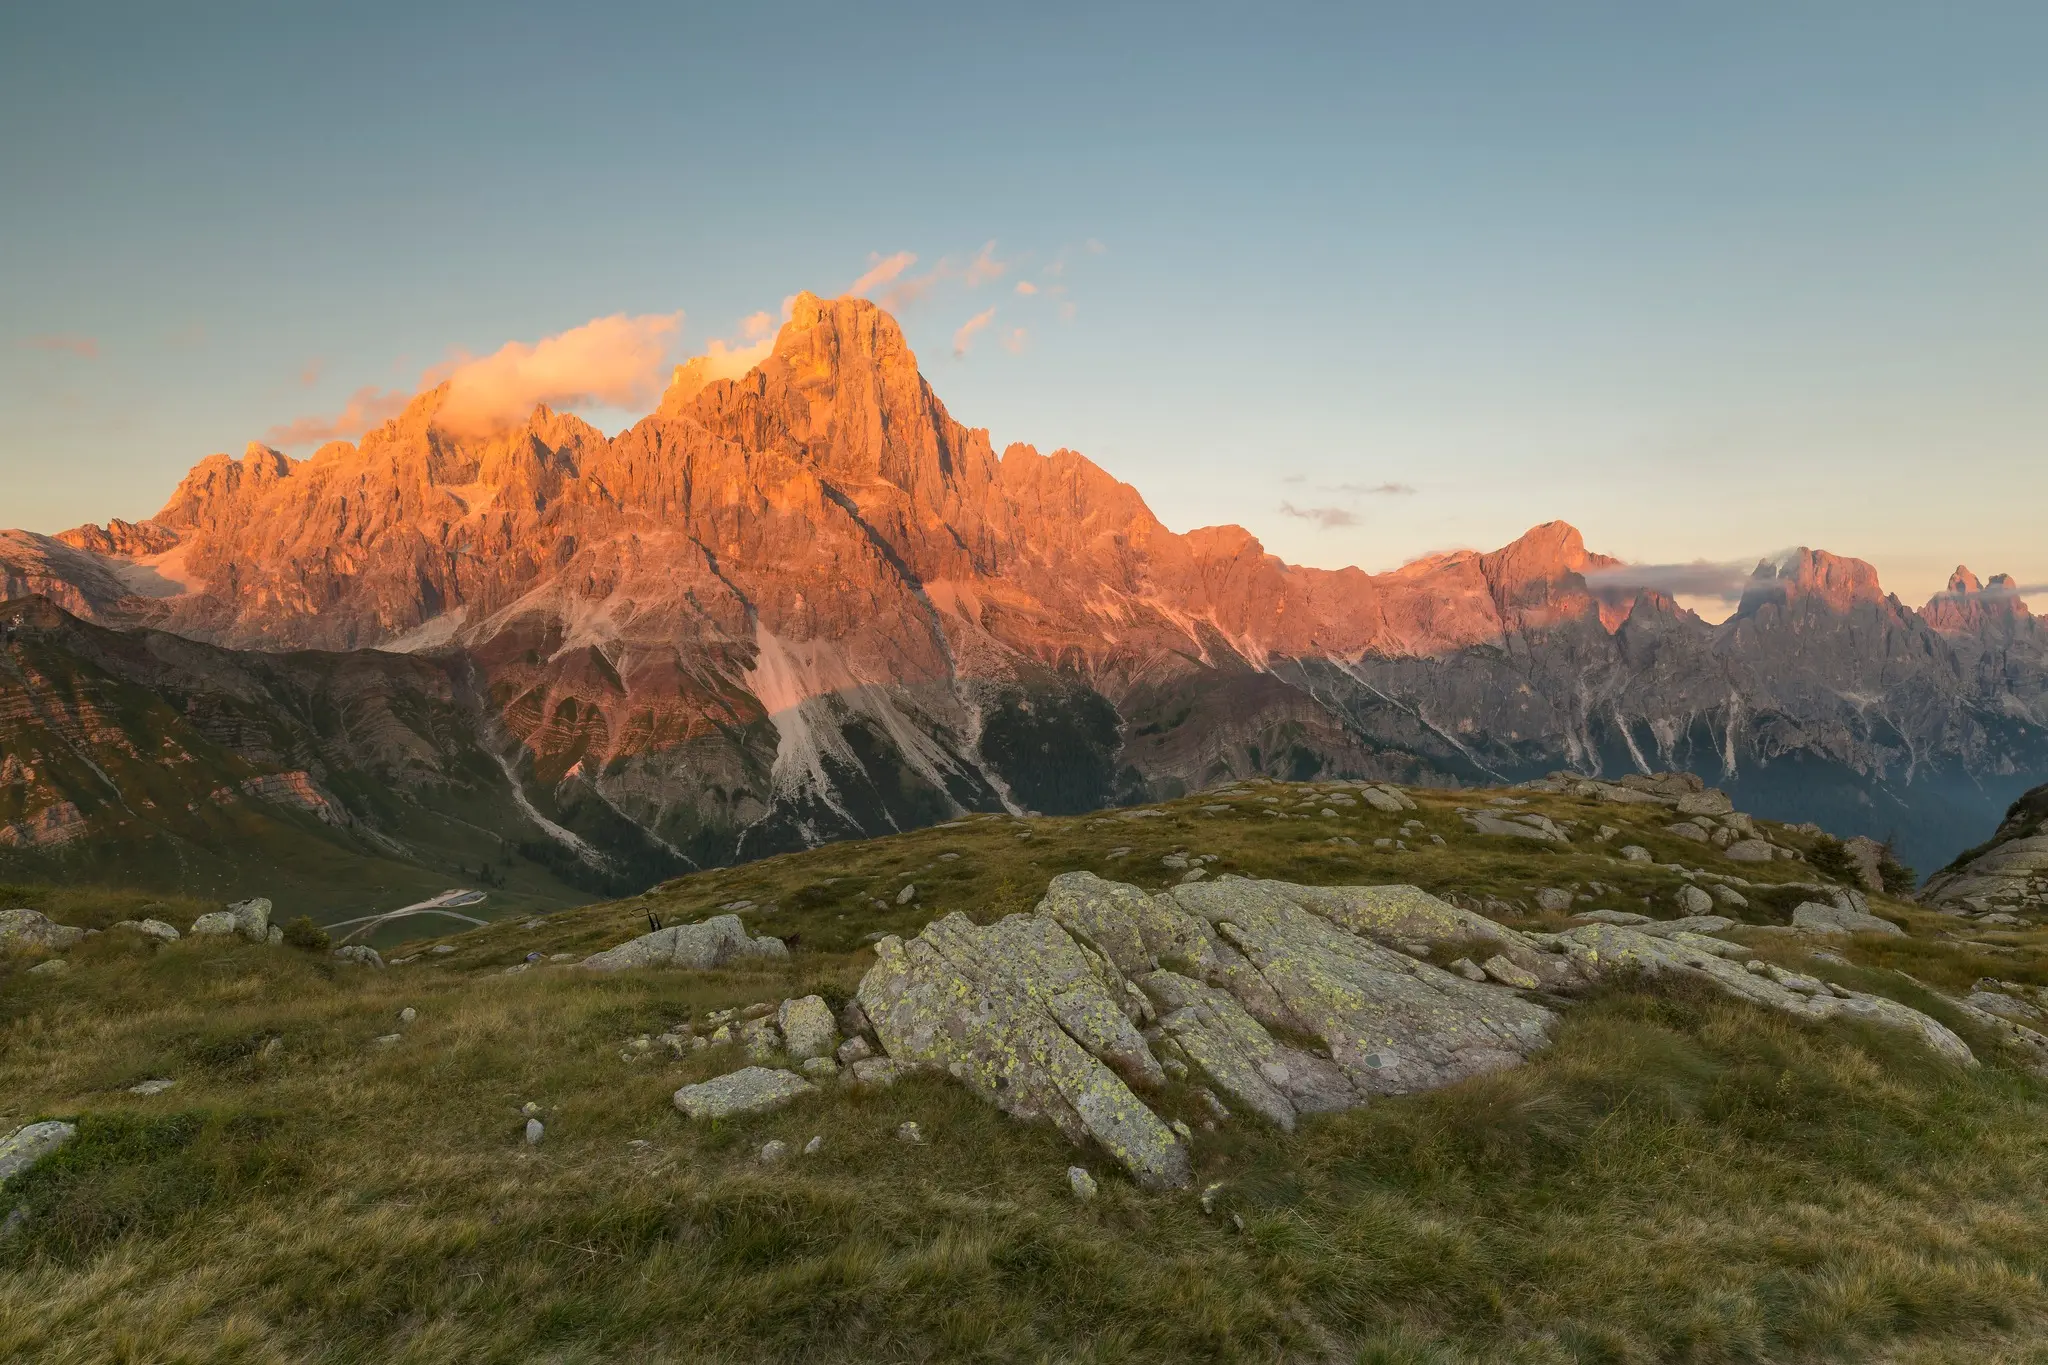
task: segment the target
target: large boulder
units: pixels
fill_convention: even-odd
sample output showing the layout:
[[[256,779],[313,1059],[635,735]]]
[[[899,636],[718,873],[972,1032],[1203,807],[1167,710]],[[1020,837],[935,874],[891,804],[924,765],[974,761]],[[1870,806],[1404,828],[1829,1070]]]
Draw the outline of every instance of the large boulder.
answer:
[[[788,957],[786,945],[776,937],[750,937],[738,915],[724,914],[693,924],[671,926],[646,934],[586,958],[580,965],[590,970],[611,971],[643,967],[675,967],[704,970],[746,958],[779,959]]]
[[[0,911],[0,952],[49,952],[67,949],[85,937],[85,929],[59,924],[34,909],[18,908]]]
[[[797,1061],[830,1057],[838,1045],[838,1031],[831,1009],[820,996],[812,995],[784,1001],[779,1008],[776,1021],[787,1055]]]
[[[234,918],[236,932],[246,940],[255,943],[270,943],[270,919],[273,906],[269,899],[258,897],[234,903],[226,909]]]

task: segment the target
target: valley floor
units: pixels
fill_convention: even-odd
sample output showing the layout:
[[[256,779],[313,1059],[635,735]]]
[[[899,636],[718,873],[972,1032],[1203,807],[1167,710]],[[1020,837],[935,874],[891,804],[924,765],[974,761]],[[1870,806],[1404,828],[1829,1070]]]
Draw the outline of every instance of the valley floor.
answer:
[[[1517,1069],[1278,1130],[1238,1117],[1198,1136],[1190,1191],[1143,1193],[1102,1153],[1073,1149],[1051,1127],[1016,1124],[947,1079],[920,1075],[879,1091],[832,1086],[770,1115],[697,1125],[674,1111],[672,1091],[738,1065],[729,1048],[636,1050],[633,1042],[734,1006],[812,993],[843,1001],[874,957],[865,944],[960,909],[982,922],[1031,907],[1056,872],[1085,869],[1155,889],[1186,874],[1162,859],[1309,883],[1414,883],[1528,928],[1564,922],[1532,901],[1538,887],[1601,887],[1584,906],[1675,916],[1681,863],[1746,874],[1751,925],[1783,923],[1805,863],[1737,866],[1663,829],[1668,813],[1545,794],[1523,808],[1618,834],[1560,844],[1473,832],[1455,809],[1490,794],[1417,792],[1414,816],[1327,802],[1313,787],[1263,785],[1252,795],[1071,819],[984,818],[687,877],[641,897],[408,945],[382,971],[295,949],[102,933],[72,950],[59,974],[0,964],[0,1132],[48,1116],[77,1121],[77,1139],[0,1191],[25,1217],[0,1243],[0,1359],[12,1361],[1558,1361],[2048,1361],[2048,1088],[1996,1032],[1951,1003],[1987,976],[2023,995],[2048,984],[2048,931],[1965,922],[1873,897],[1911,936],[1815,940],[1736,927],[1759,957],[1926,1009],[1969,1041],[1982,1067],[1947,1066],[1904,1034],[1845,1023],[1808,1024],[1668,981],[1629,983],[1564,1005],[1552,1047]],[[591,973],[553,962],[727,908],[793,946],[789,960],[707,972]],[[79,925],[132,917],[135,904],[56,900],[43,908]],[[1090,1168],[1102,1194],[1077,1202],[1065,1170]],[[821,1149],[763,1166],[763,1143]],[[1647,864],[1614,857],[1626,842],[1652,850]]]

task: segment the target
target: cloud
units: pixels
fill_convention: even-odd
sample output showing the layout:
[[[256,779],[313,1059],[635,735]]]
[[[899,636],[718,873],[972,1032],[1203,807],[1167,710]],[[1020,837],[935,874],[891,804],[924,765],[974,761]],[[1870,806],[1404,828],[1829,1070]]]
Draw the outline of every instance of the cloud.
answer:
[[[1004,348],[1013,354],[1021,353],[1025,349],[1028,339],[1028,331],[1022,327],[1017,327],[1009,330],[1001,336],[1001,343]]]
[[[1106,254],[1109,250],[1105,244],[1098,239],[1091,238],[1086,241],[1084,248],[1088,253],[1097,255]]]
[[[605,316],[534,343],[510,342],[487,357],[455,360],[428,373],[428,385],[445,380],[450,388],[436,417],[436,425],[453,433],[479,435],[522,422],[536,406],[569,407],[590,404],[624,407],[648,406],[659,396],[670,367],[670,352],[684,315]]]
[[[997,309],[993,306],[973,316],[956,331],[953,338],[953,353],[957,358],[966,355],[976,334],[988,326],[995,315]]]
[[[299,382],[302,387],[311,388],[317,383],[325,367],[324,359],[316,358],[307,363],[299,375]]]
[[[773,349],[773,337],[767,337],[747,346],[733,347],[723,340],[711,340],[705,352],[686,363],[699,365],[702,379],[706,383],[720,379],[735,379],[742,376],[766,359]]]
[[[287,423],[271,427],[261,438],[263,443],[281,449],[321,444],[333,440],[353,440],[402,412],[412,396],[400,390],[379,390],[374,386],[364,386],[351,395],[340,412],[331,417],[304,416]]]
[[[850,285],[847,292],[856,295],[865,295],[876,287],[895,280],[918,259],[915,254],[907,251],[899,251],[885,258],[874,253],[870,254],[870,268]]]
[[[60,333],[56,334],[41,334],[25,338],[21,344],[30,348],[55,353],[67,353],[86,360],[96,360],[100,354],[97,340],[88,336]]]
[[[1355,513],[1345,508],[1331,506],[1302,508],[1296,506],[1290,501],[1283,501],[1279,510],[1286,516],[1318,522],[1320,528],[1325,530],[1359,525],[1359,521]]]
[[[1029,296],[1039,292],[1037,285],[1027,280],[1019,280],[1015,286],[1015,292],[1020,295]]]
[[[1355,496],[1401,496],[1412,495],[1417,491],[1411,486],[1396,482],[1388,482],[1376,485],[1366,485],[1346,483],[1333,486],[1326,490]]]
[[[1689,596],[1739,602],[1753,574],[1753,567],[1745,562],[1721,562],[1697,561],[1683,564],[1632,564],[1595,570],[1584,575],[1590,591],[1604,600],[1616,603],[1633,600],[1638,592],[1646,589],[1670,596]]]
[[[772,339],[777,329],[777,321],[775,316],[765,310],[754,313],[741,321],[741,336],[749,342],[758,342],[764,339]]]
[[[996,242],[992,239],[985,243],[965,270],[964,278],[966,285],[970,288],[998,279],[1008,271],[1008,264],[995,258],[994,253]]]

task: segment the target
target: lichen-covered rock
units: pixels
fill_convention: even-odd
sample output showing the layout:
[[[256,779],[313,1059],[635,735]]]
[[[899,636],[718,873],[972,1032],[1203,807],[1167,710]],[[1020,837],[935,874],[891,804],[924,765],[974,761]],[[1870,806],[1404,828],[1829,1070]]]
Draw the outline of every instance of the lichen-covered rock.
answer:
[[[350,944],[334,949],[332,956],[339,960],[382,969],[386,965],[377,951],[369,946],[360,944]]]
[[[1831,905],[1808,901],[1794,908],[1792,919],[1792,927],[1816,933],[1827,934],[1873,933],[1903,937],[1904,931],[1898,925],[1845,904]]]
[[[1669,972],[1708,980],[1732,996],[1806,1018],[1855,1017],[1916,1033],[1930,1048],[1950,1061],[1973,1066],[1976,1060],[1967,1045],[1948,1028],[1923,1013],[1883,997],[1848,990],[1842,995],[1795,990],[1766,974],[1755,974],[1721,957],[1675,939],[1659,938],[1634,929],[1605,925],[1582,925],[1553,938],[1581,964],[1589,979],[1598,980],[1619,971],[1658,975]]]
[[[177,942],[181,936],[175,927],[163,921],[152,918],[136,921],[121,921],[110,927],[117,929],[127,929],[161,943]]]
[[[1227,993],[1163,969],[1140,978],[1138,985],[1159,1006],[1161,1030],[1216,1088],[1277,1125],[1291,1131],[1299,1113],[1332,1112],[1355,1106],[1362,1099],[1342,1070],[1330,1060],[1278,1042]]]
[[[81,928],[59,924],[34,909],[19,908],[0,911],[0,952],[27,951],[59,951],[69,948],[84,937],[85,931]]]
[[[1292,1028],[1321,1040],[1354,1087],[1363,1094],[1388,1094],[1430,1088],[1518,1063],[1524,1054],[1546,1045],[1551,1012],[1497,988],[1477,984],[1366,940],[1265,887],[1244,880],[1175,887],[1172,897],[1242,955],[1284,1007]]]
[[[672,1097],[675,1107],[692,1119],[717,1119],[772,1110],[803,1094],[816,1092],[816,1085],[790,1072],[758,1066],[750,1066],[717,1078],[678,1089]]]
[[[585,958],[581,965],[592,970],[609,971],[643,967],[675,967],[706,970],[743,958],[786,959],[788,950],[781,940],[771,937],[750,937],[738,915],[725,913],[695,924],[669,926]]]
[[[1688,884],[1678,890],[1675,897],[1676,903],[1684,915],[1693,916],[1705,915],[1711,912],[1714,906],[1714,900],[1711,894],[1700,887]]]
[[[838,1031],[830,1008],[820,996],[810,996],[784,1001],[778,1010],[777,1023],[787,1053],[793,1060],[802,1061],[818,1058],[829,1058],[838,1044]]]
[[[188,932],[192,937],[225,937],[237,935],[238,927],[235,915],[228,910],[204,913],[194,921]]]
[[[270,918],[273,907],[271,901],[265,898],[257,897],[231,904],[225,912],[233,916],[235,932],[249,942],[262,944],[270,942]]]
[[[1747,838],[1731,844],[1722,850],[1724,857],[1739,862],[1771,862],[1777,855],[1777,848],[1761,838]]]
[[[29,1124],[15,1130],[0,1140],[0,1186],[4,1186],[7,1182],[71,1140],[76,1134],[75,1124],[53,1120]]]
[[[1181,1187],[1189,1179],[1189,1159],[1177,1138],[1114,1071],[1067,1032],[1051,1008],[1052,996],[1085,991],[1092,980],[1025,983],[999,950],[1026,941],[1014,931],[991,935],[956,913],[941,919],[908,943],[891,935],[876,943],[877,962],[860,983],[857,996],[888,1057],[942,1068],[1013,1115],[1050,1120],[1073,1141],[1095,1140],[1148,1187]],[[1106,990],[1095,984],[1100,999],[1086,1010],[1068,1009],[1069,1017],[1124,1018]]]
[[[738,1036],[742,1047],[751,1061],[766,1062],[783,1050],[783,1041],[774,1019],[767,1017],[759,1017],[739,1023]]]

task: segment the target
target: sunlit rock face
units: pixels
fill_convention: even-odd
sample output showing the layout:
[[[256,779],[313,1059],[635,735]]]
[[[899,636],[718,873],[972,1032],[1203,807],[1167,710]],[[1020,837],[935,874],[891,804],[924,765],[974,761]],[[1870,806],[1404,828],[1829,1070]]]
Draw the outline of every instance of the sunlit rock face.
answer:
[[[546,407],[498,430],[440,421],[449,388],[433,388],[358,444],[332,442],[301,462],[262,446],[201,462],[152,520],[0,541],[0,584],[10,596],[42,594],[90,621],[157,628],[237,650],[372,649],[450,658],[504,760],[557,805],[602,807],[693,857],[746,856],[836,836],[928,823],[964,809],[1072,810],[1186,790],[1251,772],[1477,782],[1570,767],[1594,774],[1688,766],[1752,808],[1900,841],[1907,855],[1933,866],[2048,768],[2048,643],[2008,583],[1981,588],[1967,572],[1923,614],[1884,594],[1870,565],[1808,549],[1760,565],[1734,617],[1710,626],[1658,593],[1591,592],[1585,575],[1621,567],[1556,521],[1497,551],[1439,554],[1385,574],[1288,566],[1238,526],[1168,531],[1135,491],[1071,450],[992,449],[986,432],[956,422],[929,386],[894,319],[865,300],[798,297],[765,359],[735,379],[685,365],[652,415],[614,437]]]

